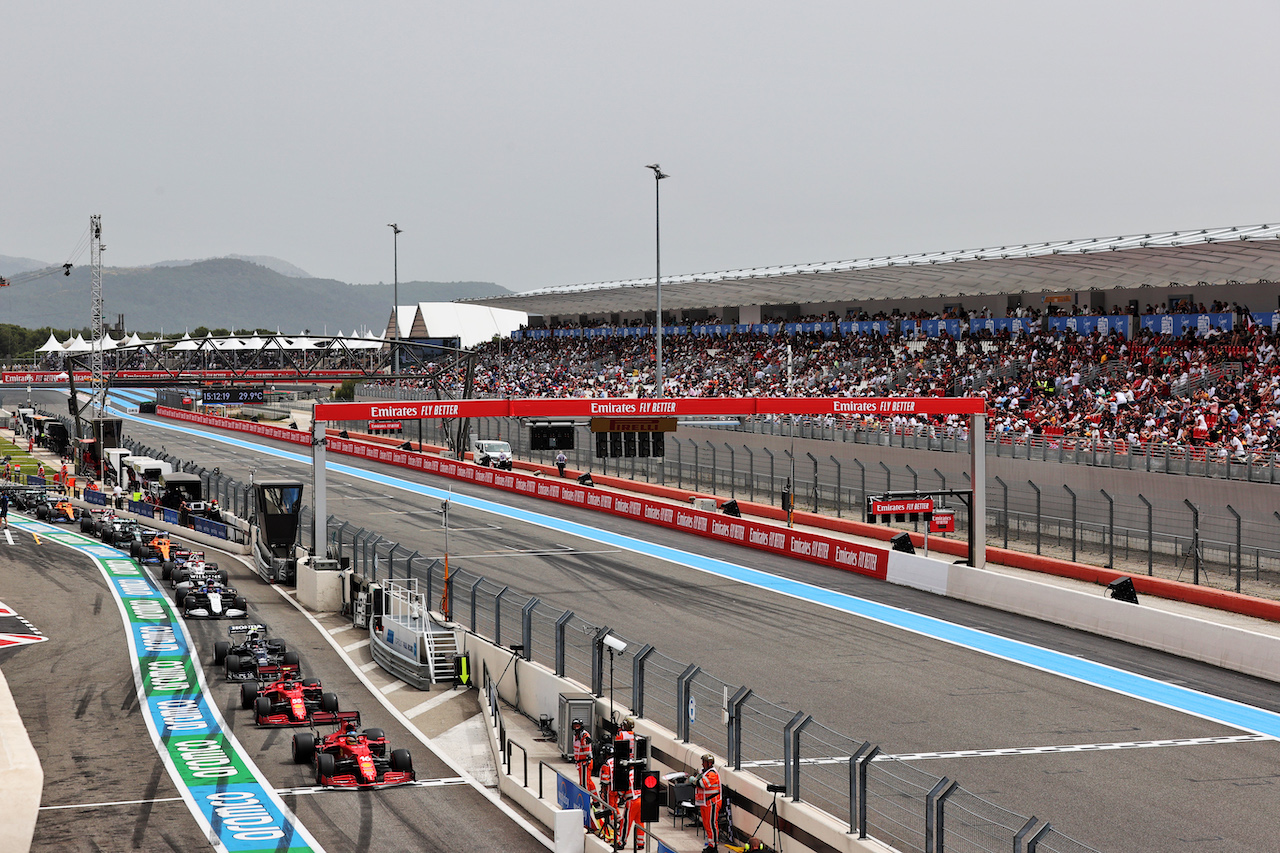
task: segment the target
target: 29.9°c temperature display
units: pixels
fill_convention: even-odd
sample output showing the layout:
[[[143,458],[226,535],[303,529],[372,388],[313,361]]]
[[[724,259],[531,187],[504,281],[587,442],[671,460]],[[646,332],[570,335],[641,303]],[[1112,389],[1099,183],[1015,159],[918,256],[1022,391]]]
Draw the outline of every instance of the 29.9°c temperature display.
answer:
[[[264,402],[264,391],[260,388],[217,387],[205,389],[203,393],[203,402],[207,404],[229,404],[233,405],[254,404],[260,404]]]

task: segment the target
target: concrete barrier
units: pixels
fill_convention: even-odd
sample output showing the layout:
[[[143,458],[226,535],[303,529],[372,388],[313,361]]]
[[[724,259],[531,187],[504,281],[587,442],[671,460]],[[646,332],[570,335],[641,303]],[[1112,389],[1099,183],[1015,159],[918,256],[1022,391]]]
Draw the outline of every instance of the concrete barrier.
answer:
[[[944,595],[1105,636],[1271,680],[1280,680],[1280,638],[1160,609],[1118,601],[1105,596],[1105,588],[1095,595],[1025,578],[927,560],[938,564],[946,575]],[[907,579],[924,578],[935,584],[938,570],[915,565],[927,559],[893,552],[889,560],[891,582],[894,578],[896,563],[903,566],[900,576]],[[917,583],[906,584],[926,588]]]
[[[0,822],[0,850],[22,853],[30,849],[41,800],[43,785],[43,772],[35,749],[30,740],[3,675],[0,672],[0,788],[5,794],[4,818]]]

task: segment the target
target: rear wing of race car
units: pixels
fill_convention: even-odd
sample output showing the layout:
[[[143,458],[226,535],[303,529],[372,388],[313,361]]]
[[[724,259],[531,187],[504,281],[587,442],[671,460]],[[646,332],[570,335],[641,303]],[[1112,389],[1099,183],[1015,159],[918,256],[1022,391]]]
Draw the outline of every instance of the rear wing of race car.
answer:
[[[232,636],[240,634],[245,634],[256,631],[262,632],[266,631],[266,627],[261,624],[241,624],[228,627],[228,634]]]
[[[310,718],[312,725],[335,725],[348,721],[352,722],[357,726],[361,726],[361,716],[358,710],[332,712],[317,710],[311,712]]]

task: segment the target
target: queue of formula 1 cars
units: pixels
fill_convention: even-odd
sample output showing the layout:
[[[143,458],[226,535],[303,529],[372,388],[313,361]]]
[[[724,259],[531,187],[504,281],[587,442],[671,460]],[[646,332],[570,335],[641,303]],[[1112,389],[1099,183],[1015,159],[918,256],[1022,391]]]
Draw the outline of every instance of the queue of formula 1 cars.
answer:
[[[252,712],[255,726],[308,728],[292,736],[292,755],[294,763],[311,765],[317,786],[368,790],[408,784],[417,780],[408,749],[390,749],[384,731],[378,728],[362,728],[360,711],[342,709],[337,694],[325,691],[317,678],[303,676],[298,652],[289,650],[284,639],[267,636],[267,627],[256,622],[228,626],[228,639],[214,642],[212,666],[221,668],[224,682],[240,684],[240,708]],[[160,579],[172,587],[175,606],[186,619],[244,619],[248,614],[247,601],[230,583],[228,572],[206,559],[204,552],[187,548],[162,531],[145,528],[135,520],[123,518],[111,510],[82,510],[64,501],[34,504],[37,515],[48,521],[79,522],[82,532],[128,553],[142,567],[159,567]]]
[[[303,676],[299,657],[282,638],[269,637],[262,623],[232,624],[228,629],[228,640],[214,642],[212,665],[222,669],[223,681],[240,684],[240,708],[252,712],[255,726],[307,728],[292,737],[292,761],[310,765],[317,785],[362,790],[393,787],[417,781],[408,749],[391,749],[382,728],[362,728],[360,711],[342,709],[337,694],[325,691],[317,678]],[[140,567],[157,569],[161,581],[172,587],[175,608],[187,619],[245,619],[248,615],[247,601],[231,583],[228,572],[205,558],[204,552],[188,548],[164,531],[144,527],[136,518],[122,516],[110,508],[85,509],[43,488],[4,487],[12,505],[48,523],[79,524],[80,532],[127,553]]]

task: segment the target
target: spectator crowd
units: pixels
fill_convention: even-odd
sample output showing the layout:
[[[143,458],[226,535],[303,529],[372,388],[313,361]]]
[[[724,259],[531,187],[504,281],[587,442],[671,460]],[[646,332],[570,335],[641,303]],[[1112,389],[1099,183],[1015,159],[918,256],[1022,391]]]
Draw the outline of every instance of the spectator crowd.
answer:
[[[1174,338],[1143,329],[1132,336],[1044,332],[1038,311],[1017,312],[1030,319],[1029,332],[926,337],[875,334],[799,334],[663,335],[663,394],[673,397],[728,396],[980,396],[987,400],[991,432],[1018,437],[1046,436],[1212,449],[1217,456],[1239,460],[1280,449],[1280,364],[1276,357],[1276,332],[1256,324],[1237,306],[1213,305],[1237,313],[1235,330]],[[493,341],[478,348],[472,397],[611,397],[656,395],[653,336],[599,336]],[[453,396],[463,395],[463,370],[436,362],[412,369],[420,376],[411,384]],[[897,426],[956,436],[965,429],[959,419],[898,416]],[[883,427],[879,418],[848,416],[841,421],[850,427]],[[832,318],[797,318],[796,323]]]

